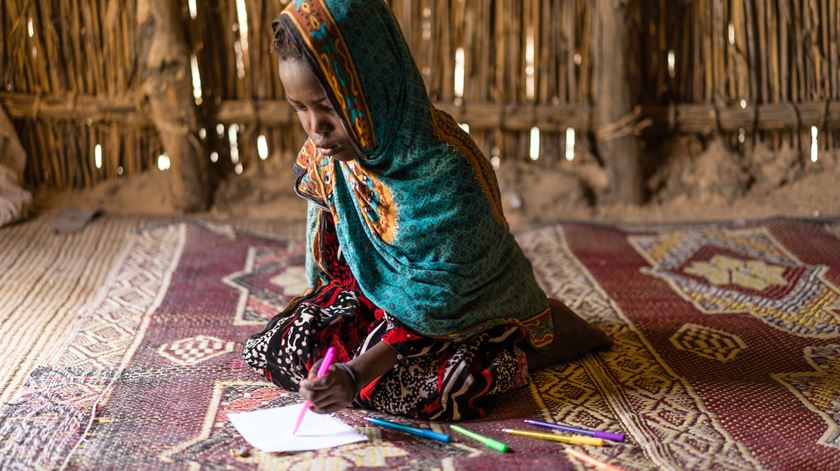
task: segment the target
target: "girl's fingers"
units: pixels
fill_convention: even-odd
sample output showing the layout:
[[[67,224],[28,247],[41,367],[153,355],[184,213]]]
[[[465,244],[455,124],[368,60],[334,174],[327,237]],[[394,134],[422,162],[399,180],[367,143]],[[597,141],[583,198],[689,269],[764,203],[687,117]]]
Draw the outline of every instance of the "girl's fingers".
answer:
[[[304,388],[313,391],[321,391],[325,390],[330,389],[330,383],[324,381],[324,378],[315,378],[317,379],[305,380],[301,381],[300,386],[302,390]]]
[[[301,397],[305,400],[312,401],[314,405],[323,404],[337,400],[341,395],[341,391],[337,388],[332,387],[320,388],[310,388],[302,382],[299,390]]]
[[[322,361],[323,360],[319,359],[313,365],[310,369],[309,372],[308,379],[312,379],[317,378],[317,372],[319,368]]]
[[[313,402],[313,406],[312,410],[320,414],[331,413],[339,410],[345,407],[343,406],[340,401],[334,400],[329,401],[316,406]]]
[[[336,372],[332,371],[327,374],[323,376],[312,379],[308,379],[301,381],[300,387],[303,387],[314,390],[321,390],[330,389],[336,386]]]
[[[323,409],[326,404],[329,404],[340,400],[340,396],[333,391],[324,391],[322,392],[317,392],[313,394],[313,404],[318,406]]]

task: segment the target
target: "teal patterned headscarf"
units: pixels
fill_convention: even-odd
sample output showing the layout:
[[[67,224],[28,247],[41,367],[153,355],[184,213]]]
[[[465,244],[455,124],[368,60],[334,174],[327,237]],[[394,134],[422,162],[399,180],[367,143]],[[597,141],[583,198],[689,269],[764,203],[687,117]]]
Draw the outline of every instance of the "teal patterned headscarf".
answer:
[[[434,108],[429,101],[424,84],[392,12],[382,0],[294,0],[273,23],[274,28],[284,28],[300,46],[351,137],[360,157],[345,163],[321,154],[310,139],[303,145],[295,165],[300,175],[296,190],[310,200],[308,236],[308,275],[312,287],[325,280],[319,279],[320,229],[325,211],[332,214],[341,249],[363,293],[378,306],[418,333],[435,338],[465,339],[495,324],[514,323],[527,327],[535,346],[551,343],[552,329],[547,299],[535,279],[532,268],[512,236],[502,212],[498,185],[492,168],[471,139],[450,116]]]

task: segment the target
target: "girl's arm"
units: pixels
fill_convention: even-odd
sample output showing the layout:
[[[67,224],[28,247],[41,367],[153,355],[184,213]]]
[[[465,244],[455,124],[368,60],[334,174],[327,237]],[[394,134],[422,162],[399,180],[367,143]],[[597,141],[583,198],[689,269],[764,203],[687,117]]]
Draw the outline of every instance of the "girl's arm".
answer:
[[[364,387],[372,381],[393,368],[397,361],[397,353],[387,342],[379,342],[363,354],[352,360],[348,363],[356,373],[358,386],[360,388]]]
[[[332,365],[326,375],[318,378],[312,378],[301,381],[300,386],[300,393],[303,399],[312,401],[313,406],[312,410],[318,413],[330,413],[350,405],[354,397],[356,390],[350,377],[345,371],[338,367]],[[393,368],[397,361],[397,354],[390,345],[385,342],[380,342],[347,364],[353,368],[359,388],[363,387],[375,379]],[[313,366],[312,371],[317,370],[317,364]]]

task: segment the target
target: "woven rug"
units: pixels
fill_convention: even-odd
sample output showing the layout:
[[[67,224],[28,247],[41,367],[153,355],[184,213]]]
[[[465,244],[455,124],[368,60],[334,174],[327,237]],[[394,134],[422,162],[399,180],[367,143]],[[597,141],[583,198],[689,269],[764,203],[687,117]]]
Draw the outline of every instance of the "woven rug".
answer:
[[[248,447],[226,418],[227,413],[294,403],[299,398],[261,380],[239,358],[243,339],[304,288],[302,241],[183,222],[144,229],[129,239],[97,299],[79,314],[74,330],[57,346],[55,359],[34,370],[18,393],[0,411],[0,469],[389,469],[586,469],[566,456],[563,445],[503,435],[501,428],[524,428],[521,419],[532,418],[627,434],[627,444],[579,448],[589,455],[628,469],[840,469],[840,222],[772,220],[740,225],[684,225],[641,230],[581,224],[555,224],[518,235],[544,288],[608,332],[615,341],[613,350],[537,373],[531,385],[501,397],[492,417],[465,426],[511,444],[515,452],[503,455],[457,435],[455,444],[442,444],[364,425],[365,411],[347,409],[337,415],[371,437],[367,442],[316,452],[268,455]],[[447,424],[405,422],[448,432]]]
[[[62,341],[78,324],[79,318],[84,316],[111,271],[115,261],[126,249],[127,242],[136,228],[181,221],[172,217],[130,216],[104,215],[93,220],[83,230],[73,233],[56,233],[54,226],[61,211],[50,211],[22,223],[0,228],[0,360],[0,404],[7,402],[18,393],[35,366],[47,364],[60,350]],[[235,227],[258,233],[301,237],[305,230],[304,221],[268,221],[238,220],[233,222]]]
[[[56,353],[57,339],[64,338],[66,331],[77,322],[77,316],[96,294],[105,279],[116,257],[122,252],[135,224],[128,220],[115,218],[96,220],[83,232],[71,234],[54,234],[51,218],[42,217],[33,221],[0,229],[0,360],[0,403],[7,402],[23,384],[34,366],[45,363]]]

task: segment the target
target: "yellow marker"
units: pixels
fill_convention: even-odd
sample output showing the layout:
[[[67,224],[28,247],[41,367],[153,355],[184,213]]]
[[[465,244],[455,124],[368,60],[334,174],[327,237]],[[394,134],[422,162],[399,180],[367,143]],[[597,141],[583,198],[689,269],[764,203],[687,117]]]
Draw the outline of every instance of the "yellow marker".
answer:
[[[571,435],[566,435],[551,433],[545,433],[514,429],[503,429],[503,432],[518,436],[553,441],[570,444],[585,445],[603,446],[604,442],[601,438]]]

